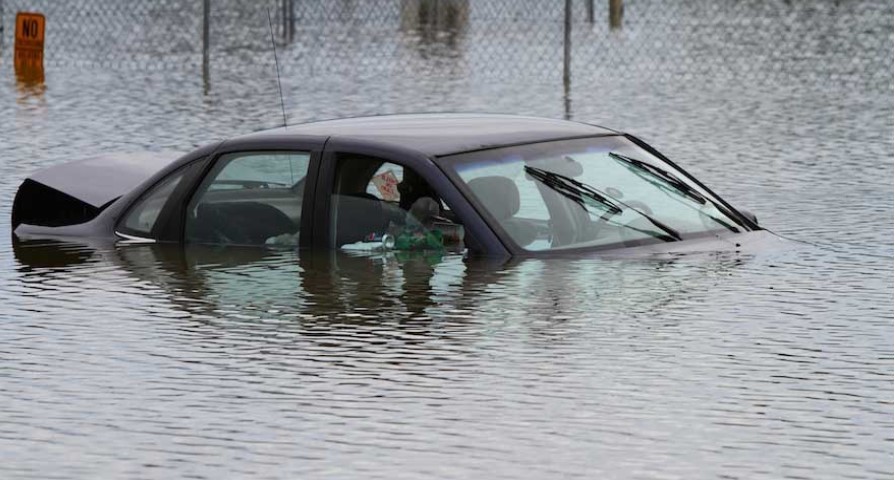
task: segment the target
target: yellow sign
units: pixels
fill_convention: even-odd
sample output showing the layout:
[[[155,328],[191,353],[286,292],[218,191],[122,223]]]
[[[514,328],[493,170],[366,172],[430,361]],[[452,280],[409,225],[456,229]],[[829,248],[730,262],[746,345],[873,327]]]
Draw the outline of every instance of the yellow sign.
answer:
[[[21,12],[16,14],[15,43],[15,47],[14,62],[17,67],[43,67],[43,59],[45,28],[45,16],[39,13]]]

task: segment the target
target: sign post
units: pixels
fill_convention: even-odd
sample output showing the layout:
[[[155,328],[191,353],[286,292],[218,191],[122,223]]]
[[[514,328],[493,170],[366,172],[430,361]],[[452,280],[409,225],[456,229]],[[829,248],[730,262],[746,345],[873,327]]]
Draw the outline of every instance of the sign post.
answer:
[[[44,78],[43,63],[45,28],[45,16],[39,13],[20,12],[16,14],[15,30],[14,63],[17,78],[27,83],[42,83]]]

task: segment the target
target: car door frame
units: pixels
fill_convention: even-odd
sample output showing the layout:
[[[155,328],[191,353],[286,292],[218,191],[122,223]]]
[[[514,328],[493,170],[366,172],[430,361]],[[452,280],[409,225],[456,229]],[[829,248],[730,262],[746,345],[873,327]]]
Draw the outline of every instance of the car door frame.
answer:
[[[510,253],[465,197],[430,157],[416,150],[370,140],[331,137],[324,146],[319,167],[313,225],[315,235],[311,246],[316,249],[324,250],[331,249],[331,196],[335,179],[337,156],[341,154],[353,154],[374,157],[407,168],[411,168],[427,182],[450,207],[464,227],[466,243],[470,252],[490,256],[510,257]]]
[[[305,152],[310,154],[309,163],[302,200],[302,208],[299,229],[299,248],[305,248],[311,245],[314,233],[313,214],[315,208],[316,188],[322,153],[327,137],[323,136],[293,135],[281,134],[242,138],[225,141],[212,153],[196,162],[197,166],[188,165],[184,168],[197,168],[198,172],[191,172],[184,178],[189,181],[183,182],[176,188],[159,217],[160,229],[152,234],[158,242],[186,244],[185,232],[188,206],[209,174],[211,174],[222,157],[232,154],[266,152]]]

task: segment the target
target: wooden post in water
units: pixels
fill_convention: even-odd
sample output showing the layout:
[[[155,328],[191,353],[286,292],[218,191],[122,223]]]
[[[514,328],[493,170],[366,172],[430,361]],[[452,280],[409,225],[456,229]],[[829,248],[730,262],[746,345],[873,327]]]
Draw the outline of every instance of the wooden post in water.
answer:
[[[288,42],[290,39],[290,22],[291,0],[281,0],[281,13],[282,33],[282,37],[284,42]]]
[[[401,22],[401,31],[413,31],[419,27],[420,7],[420,3],[409,0],[401,0],[400,6]]]
[[[203,56],[203,61],[202,68],[204,92],[207,95],[210,89],[209,55],[210,9],[210,0],[203,0],[203,25],[202,38],[203,44],[202,48]]]
[[[616,29],[621,28],[622,24],[623,11],[624,9],[623,4],[623,0],[609,0],[609,24],[611,29]]]
[[[569,119],[571,115],[570,108],[570,93],[571,71],[571,53],[572,5],[572,0],[565,0],[564,24],[563,75],[565,118]]]
[[[465,32],[468,26],[470,9],[470,0],[402,0],[400,4],[401,24],[401,30],[410,34],[420,47],[436,44],[443,45],[453,50],[457,48],[458,40]]]
[[[284,41],[287,35],[287,14],[286,16],[287,8],[287,0],[280,0],[280,6],[281,36]]]

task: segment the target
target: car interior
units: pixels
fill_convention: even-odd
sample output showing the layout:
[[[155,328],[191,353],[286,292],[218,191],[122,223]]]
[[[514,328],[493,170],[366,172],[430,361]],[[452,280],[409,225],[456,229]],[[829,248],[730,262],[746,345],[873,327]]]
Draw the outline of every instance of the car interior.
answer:
[[[371,157],[342,155],[338,160],[332,194],[332,244],[335,248],[366,241],[376,241],[386,234],[408,228],[449,230],[459,225],[454,216],[431,186],[412,169]]]
[[[335,249],[357,243],[381,241],[384,235],[411,231],[416,232],[437,230],[450,241],[462,245],[463,231],[453,214],[426,181],[411,169],[373,157],[354,155],[337,156],[331,208],[331,244]],[[297,246],[302,207],[304,177],[295,184],[227,178],[219,172],[203,191],[197,194],[187,213],[186,240],[193,243],[244,245]]]
[[[487,206],[488,212],[515,243],[524,249],[537,243],[536,250],[548,246],[554,248],[595,240],[601,233],[602,222],[592,220],[587,210],[574,202],[569,202],[566,196],[526,173],[520,177],[504,175],[489,175],[473,178],[467,181],[467,186],[483,205]],[[580,176],[583,171],[582,165],[567,155],[553,158],[539,159],[536,165],[549,171],[572,178]],[[541,201],[530,202],[524,209],[521,200],[523,195],[530,200],[536,198]]]
[[[281,154],[262,155],[237,157],[226,163],[218,172],[210,174],[215,177],[197,193],[187,212],[186,240],[193,243],[244,245],[263,245],[268,244],[297,245],[307,164],[306,160],[297,155]],[[305,161],[303,170],[293,164],[296,157]]]
[[[515,183],[512,179],[501,176],[486,176],[473,179],[467,183],[472,193],[484,203],[493,207],[490,212],[501,226],[521,247],[531,244],[538,236],[538,228],[534,221],[515,217],[519,212],[521,203],[519,190]]]
[[[286,234],[296,234],[300,225],[282,209],[260,199],[238,201],[206,201],[198,205],[196,211],[196,224],[198,228],[193,230],[194,238],[204,243],[219,243],[249,245],[264,245],[268,239]]]

